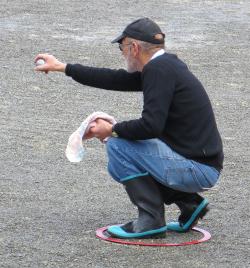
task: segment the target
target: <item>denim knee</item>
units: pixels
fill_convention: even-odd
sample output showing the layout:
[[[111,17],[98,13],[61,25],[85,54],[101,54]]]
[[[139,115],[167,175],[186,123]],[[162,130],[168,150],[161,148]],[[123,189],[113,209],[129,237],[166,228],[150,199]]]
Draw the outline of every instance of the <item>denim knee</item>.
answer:
[[[119,148],[118,144],[122,143],[121,142],[121,139],[115,138],[109,138],[106,144],[106,148],[108,157],[108,168],[107,166],[108,171],[112,177],[114,179],[119,182],[120,182],[121,176],[120,171],[122,167],[122,154],[119,153]]]
[[[125,178],[133,176],[137,176],[139,174],[144,173],[144,171],[142,172],[140,168],[135,164],[136,161],[132,158],[134,157],[128,149],[128,147],[131,147],[133,142],[128,141],[124,139],[118,138],[110,138],[106,144],[106,146],[108,157],[108,171],[113,178],[117,181],[120,182]]]
[[[109,160],[112,160],[118,157],[117,154],[117,153],[119,150],[119,146],[118,146],[120,142],[118,138],[109,138],[106,144],[107,155],[108,155]]]

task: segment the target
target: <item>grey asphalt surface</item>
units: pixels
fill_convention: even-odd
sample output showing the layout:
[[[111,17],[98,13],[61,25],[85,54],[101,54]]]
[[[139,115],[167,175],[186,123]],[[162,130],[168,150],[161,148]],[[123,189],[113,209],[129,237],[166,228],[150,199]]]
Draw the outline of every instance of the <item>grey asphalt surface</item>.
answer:
[[[249,98],[249,46],[250,6],[249,1],[203,1],[199,0],[149,1],[100,1],[60,0],[34,1],[0,0],[0,140],[0,267],[181,267],[250,267],[249,186],[250,160],[249,145]],[[81,164],[72,164],[65,158],[64,153],[69,136],[89,114],[95,111],[103,111],[115,116],[118,121],[139,117],[142,103],[140,93],[110,92],[80,85],[63,74],[40,74],[33,71],[35,54],[42,52],[51,53],[64,62],[79,63],[94,66],[116,68],[124,67],[124,62],[116,45],[111,45],[110,41],[131,21],[142,16],[149,16],[158,23],[166,34],[167,51],[175,53],[184,60],[203,83],[210,97],[224,144],[225,158],[224,170],[217,186],[204,194],[210,201],[211,210],[199,226],[211,232],[213,238],[208,242],[194,246],[159,248],[124,246],[105,242],[95,238],[95,229],[106,225],[124,222],[136,216],[136,211],[130,203],[122,187],[113,181],[106,170],[105,146],[95,139],[85,143],[86,155]],[[174,242],[197,238],[197,234],[184,234],[180,237],[171,234],[166,241]],[[175,206],[166,209],[166,220],[173,219],[179,214]]]

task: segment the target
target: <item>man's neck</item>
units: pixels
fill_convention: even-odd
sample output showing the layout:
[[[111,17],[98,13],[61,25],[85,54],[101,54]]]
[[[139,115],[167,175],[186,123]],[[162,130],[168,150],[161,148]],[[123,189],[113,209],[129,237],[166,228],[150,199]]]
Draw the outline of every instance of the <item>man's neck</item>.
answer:
[[[161,52],[161,49],[163,52],[163,53],[160,54],[163,54],[164,52],[165,51],[163,49],[159,48],[157,49],[155,49],[149,53],[145,53],[141,55],[140,64],[141,62],[141,68],[140,68],[142,72],[143,67],[152,59],[154,58],[154,54],[155,55],[160,52]]]

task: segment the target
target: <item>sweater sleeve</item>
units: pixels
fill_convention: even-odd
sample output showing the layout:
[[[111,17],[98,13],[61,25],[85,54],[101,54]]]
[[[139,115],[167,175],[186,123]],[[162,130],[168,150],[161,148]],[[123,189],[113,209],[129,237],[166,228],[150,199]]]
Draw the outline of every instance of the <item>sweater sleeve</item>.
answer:
[[[116,131],[119,136],[126,139],[135,140],[141,140],[154,138],[161,137],[165,128],[166,122],[171,101],[172,100],[175,87],[175,80],[174,75],[171,69],[167,72],[158,66],[149,63],[144,69],[142,73],[142,80],[144,103],[141,118],[135,120],[125,121],[118,123],[114,126],[114,131]]]
[[[130,73],[123,69],[115,70],[110,69],[106,68],[100,68],[84,66],[79,64],[67,64],[65,72],[66,75],[72,77],[76,81],[84,85],[108,90],[127,91],[141,91],[141,73],[139,72]]]

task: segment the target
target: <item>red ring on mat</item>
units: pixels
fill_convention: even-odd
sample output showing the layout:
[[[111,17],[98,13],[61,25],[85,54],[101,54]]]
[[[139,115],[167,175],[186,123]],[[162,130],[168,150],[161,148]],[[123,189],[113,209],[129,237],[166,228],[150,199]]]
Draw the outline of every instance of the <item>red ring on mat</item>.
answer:
[[[203,236],[201,239],[197,240],[188,241],[180,243],[153,243],[143,242],[129,241],[122,239],[111,237],[106,236],[104,233],[108,228],[110,226],[105,226],[107,227],[103,227],[96,230],[96,236],[101,239],[106,241],[116,243],[128,245],[148,246],[158,247],[177,246],[183,246],[197,244],[207,241],[211,238],[211,234],[207,231],[197,227],[193,227],[192,230],[203,234]]]

